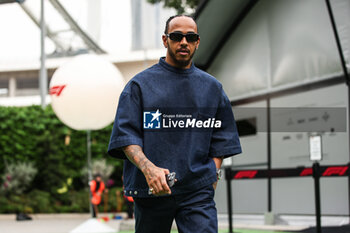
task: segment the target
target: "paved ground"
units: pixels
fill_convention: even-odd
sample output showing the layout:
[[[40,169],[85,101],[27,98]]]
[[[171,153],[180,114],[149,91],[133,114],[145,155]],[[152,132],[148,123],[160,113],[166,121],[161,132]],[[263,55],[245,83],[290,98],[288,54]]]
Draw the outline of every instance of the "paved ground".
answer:
[[[30,216],[34,219],[30,221],[15,221],[15,215],[0,215],[0,233],[68,233],[83,223],[90,219],[90,214],[39,214]],[[243,220],[243,216],[235,216],[234,221],[234,229],[255,229],[269,231],[285,231],[289,232],[294,231],[301,231],[307,228],[307,225],[294,224],[292,225],[264,225],[262,221],[263,216],[246,216]],[[110,220],[104,223],[113,228],[115,232],[124,231],[132,231],[134,228],[134,220]],[[219,215],[219,229],[228,229],[228,225],[227,216],[223,215]],[[100,215],[100,217],[111,215]]]
[[[0,220],[0,232],[3,233],[25,233],[23,232],[30,233],[67,233],[88,219],[89,219],[89,215],[63,215],[52,214],[48,215],[30,215],[34,220],[26,221],[15,221],[15,215],[1,215]]]
[[[80,224],[85,221],[81,219],[59,219],[61,220],[53,219],[36,219],[31,221],[23,221],[19,222],[12,220],[13,221],[7,220],[0,220],[0,233],[20,233],[24,232],[29,233],[68,233],[73,229]]]

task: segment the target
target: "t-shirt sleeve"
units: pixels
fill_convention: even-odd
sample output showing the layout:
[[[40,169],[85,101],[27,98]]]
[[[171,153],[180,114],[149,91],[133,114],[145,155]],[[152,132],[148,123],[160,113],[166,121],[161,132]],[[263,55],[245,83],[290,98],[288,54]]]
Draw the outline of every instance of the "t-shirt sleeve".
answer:
[[[219,107],[216,114],[215,119],[221,120],[221,127],[218,128],[214,128],[211,140],[210,151],[210,155],[214,157],[224,157],[224,158],[232,156],[241,153],[241,147],[238,133],[237,128],[229,99],[226,95],[222,89],[222,94]]]
[[[141,101],[140,90],[136,84],[127,86],[120,96],[116,115],[111,136],[108,148],[108,154],[114,157],[122,159],[127,159],[122,149],[124,147],[130,145],[138,145],[143,147],[143,143],[142,136],[143,133],[142,128],[142,116]]]

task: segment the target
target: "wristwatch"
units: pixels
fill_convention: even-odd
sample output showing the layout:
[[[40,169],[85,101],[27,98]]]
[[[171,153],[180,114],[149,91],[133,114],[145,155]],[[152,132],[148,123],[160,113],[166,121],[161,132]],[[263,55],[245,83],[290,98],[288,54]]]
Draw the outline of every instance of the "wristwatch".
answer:
[[[217,180],[221,180],[222,176],[222,172],[220,168],[219,170],[218,167],[216,170]]]

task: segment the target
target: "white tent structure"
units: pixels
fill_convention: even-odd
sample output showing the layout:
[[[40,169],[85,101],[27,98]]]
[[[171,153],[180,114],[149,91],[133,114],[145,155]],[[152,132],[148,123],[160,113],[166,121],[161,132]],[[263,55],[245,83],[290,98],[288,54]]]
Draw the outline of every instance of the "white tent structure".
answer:
[[[207,0],[202,3],[196,15],[201,41],[200,48],[194,58],[197,65],[213,75],[221,82],[231,101],[237,121],[249,123],[252,130],[241,137],[243,153],[224,163],[236,169],[258,169],[293,168],[312,165],[309,154],[309,134],[317,133],[322,136],[323,158],[320,165],[348,164],[349,160],[349,134],[347,113],[349,109],[350,32],[350,0],[331,0],[328,8],[327,1],[313,0],[295,0],[291,1],[269,0],[232,1],[216,0]],[[279,214],[314,215],[315,211],[313,180],[309,178],[242,180],[232,181],[233,208],[234,214],[262,214],[268,212]],[[321,179],[321,202],[323,215],[349,216],[349,179],[345,177]],[[225,182],[221,182],[216,195],[219,213],[227,213],[226,192]],[[309,118],[305,112],[293,117],[293,109],[301,107],[309,110],[316,107],[324,109]],[[279,130],[274,124],[286,119],[285,125],[293,121],[302,130]],[[326,109],[335,107],[345,111],[329,114]],[[273,115],[275,109],[292,108],[279,115]],[[325,128],[308,128],[312,120]],[[330,9],[336,21],[333,26],[330,17]],[[341,114],[342,118],[331,123],[327,119],[337,119]],[[332,124],[341,123],[340,128]],[[335,34],[340,38],[338,45]],[[267,112],[273,113],[266,117]]]

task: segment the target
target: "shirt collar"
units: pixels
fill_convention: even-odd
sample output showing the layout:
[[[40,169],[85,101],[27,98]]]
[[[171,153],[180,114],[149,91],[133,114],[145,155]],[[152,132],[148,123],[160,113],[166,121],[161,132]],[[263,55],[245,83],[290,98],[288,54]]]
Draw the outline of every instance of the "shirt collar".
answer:
[[[191,67],[187,69],[183,69],[175,67],[169,64],[165,61],[165,57],[161,57],[159,60],[159,65],[168,70],[172,72],[178,73],[181,74],[188,74],[192,73],[195,69],[195,67],[193,61],[192,62]]]

